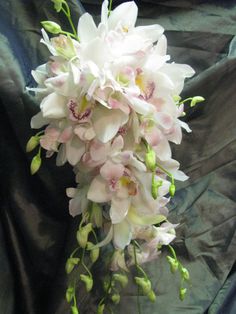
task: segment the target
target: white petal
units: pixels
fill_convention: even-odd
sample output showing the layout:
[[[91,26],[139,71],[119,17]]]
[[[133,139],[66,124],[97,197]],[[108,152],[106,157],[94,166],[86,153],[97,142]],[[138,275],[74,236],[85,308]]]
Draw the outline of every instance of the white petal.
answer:
[[[108,15],[108,4],[109,6],[108,0],[104,0],[102,5],[101,16],[101,23],[105,24],[107,23]]]
[[[155,110],[155,107],[147,102],[136,97],[128,98],[127,96],[127,98],[130,103],[130,107],[137,113],[144,115],[152,114]]]
[[[129,28],[134,26],[136,22],[138,11],[137,5],[132,1],[127,2],[123,3],[114,9],[111,13],[108,20],[108,24],[110,29],[114,29],[117,25],[119,22],[124,27]]]
[[[85,151],[85,145],[78,137],[74,136],[72,139],[65,144],[66,146],[66,156],[69,163],[74,166],[75,165],[79,162],[81,158]]]
[[[113,242],[115,247],[118,248],[123,249],[130,243],[132,236],[131,227],[129,223],[125,220],[121,221],[123,222],[114,225],[114,229]]]
[[[98,248],[106,245],[112,240],[113,234],[113,225],[111,225],[111,227],[109,231],[104,239],[105,240],[103,240],[94,246],[90,248],[93,249]]]
[[[36,115],[31,118],[31,128],[36,129],[38,129],[49,123],[49,120],[43,117],[41,110],[40,112],[36,114]]]
[[[125,218],[127,214],[131,203],[130,198],[126,198],[124,199],[113,197],[111,201],[110,216],[112,223],[115,224],[119,223]]]
[[[43,117],[47,118],[56,119],[62,118],[66,117],[67,107],[66,108],[67,99],[63,96],[59,95],[55,93],[51,93],[46,97],[42,101],[40,106],[43,114]]]
[[[150,40],[154,43],[155,42],[160,38],[164,31],[164,28],[161,26],[157,24],[153,24],[155,25],[139,26],[134,29],[136,35],[137,34],[141,36],[141,37],[145,37]]]
[[[98,33],[96,25],[94,22],[93,18],[90,14],[86,13],[80,17],[78,25],[78,36],[80,40],[80,42],[88,42],[92,40],[99,35],[98,34]]]
[[[125,124],[128,120],[128,116],[125,114],[120,110],[116,109],[117,110],[107,109],[102,106],[97,106],[94,111],[92,116],[93,126],[98,139],[102,142],[106,143],[114,137],[117,133],[120,127]]]
[[[110,194],[107,188],[107,184],[105,180],[99,175],[95,177],[91,183],[90,187],[89,188],[87,196],[89,200],[99,203],[107,202],[110,201]]]
[[[179,119],[180,126],[185,129],[188,133],[191,133],[193,131],[189,128],[188,124],[180,120]]]

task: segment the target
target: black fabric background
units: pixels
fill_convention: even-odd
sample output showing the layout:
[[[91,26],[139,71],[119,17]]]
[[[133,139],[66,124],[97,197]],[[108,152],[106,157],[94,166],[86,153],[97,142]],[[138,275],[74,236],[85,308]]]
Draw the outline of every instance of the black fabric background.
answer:
[[[196,75],[187,82],[183,96],[201,95],[206,98],[205,103],[188,111],[186,119],[193,130],[192,134],[184,136],[182,144],[178,147],[173,147],[174,157],[180,161],[183,169],[191,178],[185,183],[178,183],[176,196],[170,204],[171,221],[180,223],[175,247],[181,260],[190,269],[191,283],[185,302],[178,301],[178,279],[170,273],[164,257],[145,266],[147,273],[152,277],[158,297],[154,305],[141,296],[142,310],[144,314],[173,314],[177,313],[194,314],[236,314],[236,277],[234,264],[236,255],[235,218],[235,162],[236,130],[235,124],[236,104],[236,1],[219,1],[177,0],[157,1],[145,0],[137,2],[139,9],[139,24],[160,23],[166,30],[170,53],[173,61],[190,64],[196,71]],[[38,111],[38,103],[25,90],[25,86],[34,85],[30,72],[38,65],[47,61],[48,50],[40,43],[40,21],[50,19],[68,25],[61,15],[54,12],[50,1],[24,0],[0,0],[0,125],[1,129],[0,152],[0,295],[0,314],[67,314],[69,310],[64,298],[67,279],[64,270],[65,261],[75,244],[75,233],[79,218],[73,220],[68,213],[68,200],[65,194],[65,188],[74,185],[73,173],[68,165],[60,168],[56,168],[54,159],[46,160],[37,175],[31,177],[29,170],[31,156],[25,153],[25,145],[32,132],[30,128],[30,117]],[[137,313],[136,302],[136,288],[132,284],[123,292],[122,301],[114,313]],[[91,296],[87,295],[81,285],[78,294],[81,314],[95,313],[95,305],[100,292],[97,288]],[[101,1],[83,1],[86,10],[95,15],[99,14]],[[69,0],[75,24],[83,9],[78,0]],[[99,280],[100,272],[99,267],[93,271]],[[123,1],[113,1],[115,5]]]

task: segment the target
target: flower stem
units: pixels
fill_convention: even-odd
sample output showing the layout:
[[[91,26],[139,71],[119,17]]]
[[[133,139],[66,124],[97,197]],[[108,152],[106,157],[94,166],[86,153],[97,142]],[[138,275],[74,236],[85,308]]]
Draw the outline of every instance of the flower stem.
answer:
[[[109,17],[112,10],[112,0],[110,0],[109,3],[108,16]]]
[[[83,251],[81,261],[82,266],[83,266],[91,278],[92,278],[92,275],[90,271],[84,263],[84,257],[85,249],[83,249]]]
[[[138,314],[141,314],[141,310],[140,297],[140,288],[141,287],[137,286],[137,300]],[[136,248],[134,244],[133,246],[134,252],[134,256],[135,264],[136,268],[140,270],[139,268],[140,268],[137,261],[136,250]],[[146,274],[145,275],[146,277]]]
[[[67,3],[68,2],[63,2],[64,6],[65,4],[66,9],[62,7],[62,11],[66,16],[69,22],[73,32],[74,36],[74,37],[78,39],[76,30],[72,21],[71,16],[70,9]]]

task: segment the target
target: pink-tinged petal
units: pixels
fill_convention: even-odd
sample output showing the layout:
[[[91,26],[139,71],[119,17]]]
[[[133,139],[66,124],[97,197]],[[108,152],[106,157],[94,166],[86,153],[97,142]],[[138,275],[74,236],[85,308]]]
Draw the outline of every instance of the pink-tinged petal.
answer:
[[[132,236],[131,227],[127,220],[126,222],[126,220],[114,225],[113,243],[116,248],[124,249],[128,244],[129,246]]]
[[[66,128],[65,128],[61,134],[60,135],[58,139],[58,140],[60,143],[64,143],[70,140],[73,133],[72,131],[72,127],[70,126]]]
[[[66,153],[66,148],[65,144],[61,144],[59,150],[57,154],[56,160],[56,164],[57,166],[61,166],[65,164],[67,160]]]
[[[46,127],[45,134],[41,137],[40,142],[40,144],[44,149],[49,150],[57,151],[58,143],[58,138],[60,134],[60,132],[58,129],[50,127],[48,127],[47,129]]]
[[[120,135],[114,139],[111,146],[111,153],[113,154],[117,152],[121,151],[124,145],[124,141],[122,136]]]
[[[167,160],[171,158],[171,151],[170,146],[166,138],[163,137],[162,141],[157,145],[158,146],[153,147],[156,153],[156,154],[160,160]]]
[[[172,142],[176,144],[180,144],[182,139],[182,132],[181,128],[179,124],[176,124],[173,128],[171,132],[167,134],[167,139]]]
[[[124,27],[128,29],[134,27],[135,24],[137,19],[138,10],[137,6],[134,1],[131,1],[123,3],[115,8],[111,13],[108,19],[108,24],[110,29],[115,29],[119,22],[123,27]]]
[[[65,144],[66,146],[66,156],[69,163],[74,166],[75,165],[79,162],[81,158],[85,151],[85,144],[79,138],[74,136],[70,141]]]
[[[82,141],[88,141],[92,140],[95,136],[96,135],[92,127],[88,126],[82,126],[80,125],[75,127],[74,132]]]
[[[94,110],[92,117],[93,126],[98,139],[102,142],[106,143],[114,137],[117,133],[120,127],[125,124],[128,120],[128,116],[125,114],[120,110],[113,110],[107,109],[101,106],[97,106]]]
[[[105,143],[105,144],[97,140],[93,140],[90,147],[90,153],[92,160],[97,161],[105,162],[105,161],[110,149],[110,143]]]
[[[52,93],[43,99],[40,106],[42,111],[42,113],[44,118],[54,119],[58,119],[66,117],[67,113],[67,106],[66,108],[67,99],[63,96],[59,95],[55,93]]]
[[[43,116],[41,111],[35,115],[31,118],[31,128],[36,129],[38,129],[44,126],[50,122],[50,120],[44,117]]]
[[[78,30],[78,36],[80,40],[81,43],[88,42],[92,40],[98,36],[98,31],[95,23],[92,16],[90,14],[86,13],[85,13],[80,17],[79,21],[78,26],[77,32]]]
[[[113,224],[116,224],[121,222],[126,216],[130,207],[131,201],[129,197],[121,199],[122,198],[113,197],[111,201],[110,213],[110,217]]]
[[[164,129],[168,130],[168,129],[172,128],[174,121],[171,115],[168,114],[163,112],[157,112],[154,116],[156,121],[158,124],[159,125]]]
[[[152,146],[156,146],[162,141],[163,137],[162,132],[157,128],[152,128],[151,131],[146,133],[145,136],[146,141],[147,139],[148,144]]]
[[[105,180],[110,181],[112,180],[117,181],[123,176],[124,170],[125,169],[123,165],[119,164],[115,164],[108,160],[105,164],[101,167],[100,172],[101,175]]]
[[[128,98],[128,99],[130,103],[130,107],[137,113],[144,115],[153,114],[155,111],[155,107],[151,104],[147,102],[146,101],[136,97],[131,97],[133,98]]]
[[[98,174],[93,180],[89,188],[87,196],[89,200],[99,203],[108,202],[111,200],[111,196],[109,191],[107,187],[107,182],[99,175]]]

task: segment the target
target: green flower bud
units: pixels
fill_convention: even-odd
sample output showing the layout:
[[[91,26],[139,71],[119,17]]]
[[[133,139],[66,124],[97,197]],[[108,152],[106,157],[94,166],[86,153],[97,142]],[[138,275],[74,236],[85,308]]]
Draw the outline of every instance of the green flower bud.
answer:
[[[75,292],[73,287],[68,287],[66,291],[66,299],[69,304],[73,298]]]
[[[71,306],[71,313],[74,314],[79,314],[78,308],[75,306]]]
[[[103,219],[102,210],[101,206],[96,203],[93,203],[91,213],[91,221],[95,227],[99,228],[102,227]]]
[[[152,180],[151,193],[153,198],[156,199],[157,199],[158,195],[158,190],[161,185],[162,187],[163,181],[159,180],[160,181],[155,181],[155,178],[153,174]]]
[[[179,293],[179,297],[181,301],[183,301],[185,297],[187,290],[186,288],[180,288]]]
[[[62,32],[61,26],[58,24],[54,22],[50,21],[42,21],[41,23],[45,30],[53,34],[58,34]]]
[[[184,280],[188,281],[190,278],[190,277],[189,273],[187,269],[183,267],[182,269],[181,267],[181,275]]]
[[[54,10],[55,8],[56,12],[60,12],[62,8],[62,3],[65,1],[61,0],[51,0],[54,4]]]
[[[30,168],[31,172],[31,175],[33,175],[38,171],[40,167],[42,162],[41,158],[39,154],[35,155],[37,156],[34,156],[31,162]]]
[[[194,107],[197,103],[202,102],[205,100],[202,96],[196,96],[192,98],[190,105],[190,107]]]
[[[117,293],[116,293],[112,295],[111,298],[111,299],[114,304],[118,304],[120,301],[120,295]]]
[[[32,151],[33,150],[38,146],[39,142],[39,137],[37,136],[32,136],[27,143],[26,147],[26,151],[27,153]]]
[[[149,295],[147,295],[149,299],[151,302],[155,302],[156,300],[156,296],[154,291],[152,290],[147,294]]]
[[[179,265],[178,261],[170,256],[168,256],[166,257],[170,265],[171,272],[174,273],[178,270]]]
[[[91,291],[91,290],[93,286],[93,279],[88,275],[81,274],[80,276],[81,282],[82,280],[85,284],[87,293],[88,292]]]
[[[88,236],[89,234],[92,230],[92,224],[90,223],[89,222],[86,226],[82,227],[78,230],[76,235],[77,239],[78,242],[81,247],[84,248],[86,247],[88,240]]]
[[[70,274],[73,270],[76,264],[77,265],[79,263],[80,259],[78,258],[68,258],[66,264],[65,269],[67,274]]]
[[[145,163],[148,169],[152,171],[154,171],[156,168],[156,154],[154,150],[153,149],[149,149],[145,156]]]
[[[173,98],[173,99],[175,102],[179,102],[181,99],[182,98],[178,95],[174,95]]]
[[[151,284],[150,280],[147,279],[142,277],[134,277],[136,284],[142,288],[144,294],[147,295],[148,295],[151,290]]]
[[[172,182],[169,189],[169,193],[172,198],[175,194],[175,190],[176,190],[174,182],[173,184]]]
[[[122,274],[113,274],[113,278],[114,280],[119,282],[124,289],[128,283],[128,277],[126,275]]]
[[[97,310],[97,314],[103,314],[105,308],[105,304],[99,304]]]
[[[97,260],[99,256],[100,249],[98,247],[94,249],[91,248],[95,245],[91,242],[87,242],[87,249],[91,250],[90,251],[90,258],[93,264],[94,263],[97,261]]]

